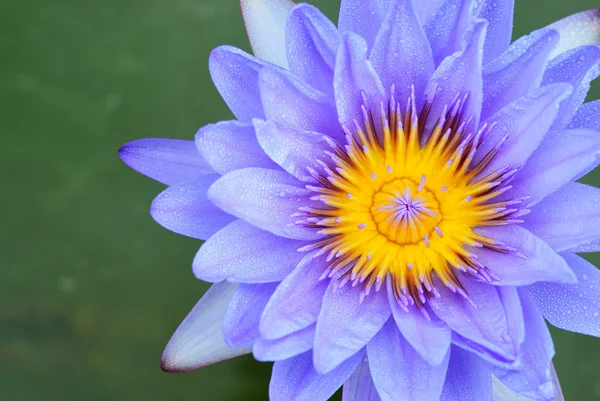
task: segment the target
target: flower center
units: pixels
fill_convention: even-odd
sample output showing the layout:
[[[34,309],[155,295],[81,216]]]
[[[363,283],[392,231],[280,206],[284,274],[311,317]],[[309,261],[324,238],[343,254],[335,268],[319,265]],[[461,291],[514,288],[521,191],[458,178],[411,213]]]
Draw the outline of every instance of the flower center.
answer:
[[[510,188],[506,183],[519,169],[508,166],[496,171],[485,170],[506,138],[486,155],[475,162],[476,151],[491,127],[484,125],[475,135],[469,132],[468,123],[461,120],[461,112],[465,99],[457,98],[439,118],[433,128],[426,132],[425,128],[432,101],[426,104],[420,114],[416,111],[413,94],[403,115],[393,97],[386,110],[382,107],[380,126],[376,124],[367,106],[363,106],[364,122],[362,127],[356,120],[353,132],[345,126],[346,143],[343,147],[331,141],[330,163],[320,162],[323,172],[310,171],[319,185],[307,186],[323,204],[323,208],[302,209],[301,213],[308,217],[300,223],[319,228],[326,238],[302,250],[317,250],[316,255],[328,253],[329,268],[322,276],[338,279],[340,287],[351,281],[353,286],[362,284],[362,297],[368,295],[373,287],[378,291],[388,278],[394,294],[405,307],[412,303],[422,306],[430,296],[440,296],[435,287],[438,280],[451,290],[466,295],[458,277],[459,273],[470,275],[482,280],[491,281],[496,278],[477,258],[472,249],[478,247],[486,247],[495,251],[509,253],[516,250],[477,233],[475,227],[503,225],[520,222],[517,217],[526,212],[515,208],[523,199],[507,201],[493,200]]]
[[[401,178],[385,183],[378,192],[374,195],[371,207],[371,215],[376,230],[391,242],[402,245],[429,241],[429,237],[434,231],[441,232],[437,225],[441,220],[439,205],[433,193],[424,187],[424,183],[418,184],[408,178]]]

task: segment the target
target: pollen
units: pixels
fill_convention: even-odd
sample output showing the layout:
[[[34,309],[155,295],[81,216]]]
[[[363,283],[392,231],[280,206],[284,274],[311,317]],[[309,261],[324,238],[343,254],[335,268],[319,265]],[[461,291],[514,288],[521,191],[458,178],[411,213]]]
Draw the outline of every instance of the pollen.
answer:
[[[414,304],[421,307],[432,297],[441,296],[435,286],[442,285],[468,298],[460,279],[466,275],[490,282],[499,279],[478,260],[472,249],[485,247],[497,252],[513,253],[517,250],[477,233],[475,228],[519,223],[518,217],[528,212],[517,207],[524,199],[496,200],[511,187],[507,184],[518,170],[519,166],[509,166],[493,171],[486,170],[507,137],[475,163],[477,150],[492,126],[484,125],[475,132],[470,132],[470,121],[461,114],[467,98],[457,96],[436,119],[431,128],[426,129],[432,102],[429,98],[419,113],[416,108],[414,92],[408,100],[404,112],[392,96],[387,105],[381,104],[377,121],[366,103],[362,106],[363,118],[351,128],[343,126],[347,141],[343,146],[327,138],[331,148],[319,163],[322,171],[310,170],[316,184],[306,187],[315,193],[313,199],[322,201],[322,207],[301,209],[301,214],[306,218],[298,223],[320,230],[323,239],[302,249],[314,251],[316,255],[326,255],[329,265],[322,277],[335,279],[339,285],[362,286],[361,299],[380,289],[388,279],[395,297],[404,308]]]

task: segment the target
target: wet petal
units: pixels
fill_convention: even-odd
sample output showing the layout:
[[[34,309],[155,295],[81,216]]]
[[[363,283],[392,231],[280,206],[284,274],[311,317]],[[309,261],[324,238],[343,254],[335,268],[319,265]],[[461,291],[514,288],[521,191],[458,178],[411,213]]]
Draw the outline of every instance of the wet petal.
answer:
[[[413,0],[413,4],[421,25],[425,25],[434,17],[441,6],[445,0]]]
[[[312,88],[290,73],[268,68],[264,68],[259,75],[259,86],[266,119],[271,120],[296,129],[302,129],[324,133],[343,139],[341,128],[337,120],[337,115],[334,100],[328,96]]]
[[[513,24],[514,4],[514,0],[485,0],[479,11],[478,17],[487,20],[489,24],[484,46],[484,58],[485,62],[492,61],[508,48],[511,42]]]
[[[481,357],[500,364],[509,364],[515,361],[518,354],[518,350],[511,335],[511,325],[507,318],[507,314],[497,291],[493,286],[477,282],[471,279],[461,280],[472,304],[459,295],[452,292],[442,285],[438,286],[441,294],[440,298],[431,299],[430,304],[432,309],[455,333],[461,337],[460,341],[461,347],[467,347],[471,350],[477,352]],[[485,313],[480,312],[485,309]]]
[[[404,340],[393,320],[389,320],[368,345],[367,351],[371,373],[373,381],[382,401],[393,401],[400,400],[423,401],[438,400],[441,394],[448,365],[450,353],[448,349],[442,362],[436,366],[432,366],[419,356],[409,343]]]
[[[436,13],[425,26],[425,31],[430,44],[431,44],[435,66],[440,65],[445,58],[463,49],[463,42],[466,32],[470,28],[473,21],[475,8],[473,0],[445,0],[441,5]]]
[[[189,179],[214,172],[212,168],[200,154],[196,148],[193,141],[156,138],[148,138],[133,141],[126,144],[119,150],[119,156],[128,166],[146,176],[167,185],[173,185]]]
[[[295,177],[304,182],[315,182],[315,180],[308,171],[306,167],[313,167],[317,166],[317,160],[328,159],[324,152],[332,149],[325,140],[323,135],[315,132],[298,130],[284,127],[271,121],[254,120],[254,122],[259,143],[272,160],[279,164],[282,168]]]
[[[546,198],[532,209],[532,213],[525,217],[525,227],[534,234],[545,241],[557,251],[562,251],[586,244],[600,239],[600,189],[582,184],[576,183],[570,183]]]
[[[403,310],[393,295],[390,280],[388,280],[388,298],[394,319],[400,332],[405,339],[425,361],[432,365],[439,365],[446,358],[451,342],[451,331],[446,324],[438,320],[436,316],[428,319],[416,308],[408,308],[408,311]]]
[[[257,167],[275,169],[280,169],[264,152],[258,143],[253,125],[249,123],[241,123],[237,121],[223,121],[216,124],[210,124],[200,129],[196,135],[196,145],[204,157],[213,169],[219,173],[224,174],[234,170],[250,167]]]
[[[373,45],[380,26],[385,18],[391,5],[394,0],[373,0],[369,1],[359,0],[342,0],[340,10],[338,25],[340,33],[353,32],[363,37],[369,48]]]
[[[543,317],[525,292],[521,292],[521,300],[524,317],[527,322],[527,327],[525,340],[521,346],[519,357],[519,367],[515,370],[502,369],[489,365],[493,374],[512,390],[524,396],[539,400],[554,400],[556,395],[551,368],[551,361],[555,354],[552,339]]]
[[[284,337],[272,340],[260,338],[254,343],[253,352],[255,359],[262,361],[278,361],[290,358],[308,351],[312,349],[314,342],[316,325],[314,324],[303,329],[290,334]]]
[[[240,2],[247,31],[254,53],[259,58],[286,68],[288,64],[286,54],[285,31],[287,17],[289,9],[293,6],[293,2],[289,0],[241,0]]]
[[[477,256],[480,263],[487,267],[501,279],[493,284],[499,285],[520,286],[527,285],[541,281],[551,281],[567,283],[574,283],[576,279],[564,259],[554,252],[550,246],[525,229],[516,225],[475,229],[477,232],[496,241],[503,243],[519,252],[522,255],[507,254],[483,248],[472,249],[473,253]]]
[[[199,239],[206,239],[236,219],[234,217],[222,211],[207,198],[207,190],[219,177],[218,173],[210,175],[201,176],[170,187],[161,193],[154,199],[150,208],[150,214],[160,225],[176,233]]]
[[[571,121],[569,128],[588,128],[596,130],[600,130],[600,118],[597,117],[600,116],[600,100],[590,102],[586,103],[580,106]]]
[[[548,321],[553,325],[562,329],[593,336],[600,337],[600,271],[593,265],[581,257],[571,252],[563,252],[562,255],[569,264],[579,281],[575,284],[539,283],[527,288],[537,307]]]
[[[255,340],[260,337],[259,328],[259,321],[263,310],[276,288],[278,283],[269,283],[267,284],[240,284],[229,304],[223,320],[223,335],[226,343],[232,347],[251,347]]]
[[[381,328],[390,316],[391,312],[385,289],[376,292],[374,291],[360,302],[360,291],[349,285],[339,288],[336,280],[332,280],[328,287],[323,300],[323,305],[317,323],[314,353],[315,370],[326,373],[334,369],[341,363],[364,347]]]
[[[287,53],[290,71],[298,76],[303,80],[324,93],[333,96],[333,73],[335,66],[335,58],[341,37],[334,24],[315,7],[307,4],[299,4],[290,11],[286,29]]]
[[[479,176],[484,176],[507,165],[518,166],[524,163],[538,147],[552,124],[557,115],[560,103],[571,93],[572,87],[567,84],[555,84],[538,89],[527,96],[517,100],[506,106],[494,115],[486,120],[488,124],[495,124],[479,147],[475,159],[476,164],[508,134],[508,138],[496,156]]]
[[[515,392],[503,383],[499,379],[492,375],[492,391],[493,395],[492,400],[495,401],[534,401],[533,399],[524,396]],[[558,379],[556,373],[553,368],[552,373],[554,377],[555,388],[559,388],[558,383]],[[563,396],[560,392],[553,401],[565,401]]]
[[[249,122],[254,118],[264,118],[264,113],[263,111],[258,88],[258,71],[268,64],[263,61],[252,56],[241,50],[230,46],[221,46],[212,51],[209,60],[209,69],[214,83],[221,96],[238,120],[245,122]]]
[[[361,362],[352,375],[344,384],[343,388],[342,401],[381,401],[381,400],[373,383],[367,358],[365,358]]]
[[[300,187],[300,182],[286,172],[256,168],[248,168],[233,171],[219,178],[209,189],[208,196],[213,203],[226,212],[242,219],[251,224],[281,237],[304,240],[313,240],[322,237],[314,230],[298,226],[293,223],[298,219],[292,216],[300,206],[308,206],[312,204],[308,199],[309,191]]]
[[[430,94],[436,91],[430,115],[441,115],[443,109],[458,95],[468,95],[462,114],[467,118],[472,118],[471,127],[478,127],[482,103],[482,50],[486,32],[487,22],[481,20],[474,25],[472,36],[464,51],[458,52],[446,58],[436,70],[428,85],[426,92]]]
[[[552,127],[552,131],[557,131],[562,129],[567,126],[577,110],[583,103],[590,88],[590,84],[600,73],[600,47],[596,46],[585,46],[580,48],[574,49],[559,56],[551,61],[543,77],[542,85],[547,85],[560,82],[568,83],[573,86],[574,90],[570,97],[563,102],[558,115]]]
[[[550,53],[559,41],[560,36],[556,31],[549,29],[536,31],[514,42],[507,51],[493,61],[484,66],[483,75],[484,98],[483,99],[482,118],[485,119],[516,99],[525,96],[530,92],[540,86],[542,78]]]
[[[370,60],[381,78],[385,90],[395,86],[395,94],[401,103],[406,101],[411,93],[411,86],[415,87],[415,93],[421,96],[434,70],[433,59],[429,43],[415,13],[411,0],[396,0],[381,27],[370,55]]]
[[[560,54],[580,46],[595,44],[600,44],[600,9],[593,9],[569,16],[550,25],[551,28],[555,29],[560,33],[561,37],[559,45],[552,54],[552,58]]]
[[[570,249],[571,251],[579,253],[598,252],[600,252],[600,239],[594,241],[592,241],[585,244],[574,247]]]
[[[195,276],[203,281],[216,282],[227,280],[231,282],[254,283],[265,283],[283,280],[294,268],[300,261],[304,255],[296,250],[306,243],[280,237],[258,228],[241,220],[236,220],[212,235],[201,247],[193,261],[193,268]]]
[[[361,106],[363,102],[362,94],[363,92],[368,103],[368,107],[377,110],[386,96],[380,79],[367,57],[367,44],[361,37],[348,32],[344,37],[337,55],[334,79],[334,88],[339,119],[348,127],[352,128],[355,119],[362,123],[362,115]]]
[[[308,352],[298,356],[282,361],[275,362],[271,379],[269,391],[269,397],[270,401],[306,401],[325,400],[332,396],[339,387],[348,379],[360,362],[364,355],[364,350],[357,353],[328,374],[322,375],[315,371],[312,362],[312,352]]]
[[[319,281],[319,278],[328,265],[324,258],[313,258],[313,254],[308,254],[291,274],[282,281],[264,310],[260,325],[261,335],[267,339],[278,339],[305,328],[316,322],[321,309],[322,299],[328,285],[327,280]]]
[[[491,374],[489,370],[474,353],[462,349],[458,347],[454,346],[451,351],[448,369],[440,401],[458,401],[475,400],[479,399],[484,400],[488,400],[492,399],[492,385]]]
[[[229,303],[238,285],[223,282],[214,285],[208,290],[176,330],[166,347],[161,360],[161,368],[168,372],[182,372],[196,369],[214,363],[248,353],[251,349],[241,348],[230,348],[224,341],[221,327],[224,316]]]
[[[513,199],[528,196],[527,204],[531,206],[537,203],[566,184],[580,178],[597,166],[600,162],[600,131],[580,129],[549,133],[539,147],[528,160],[523,168],[511,183],[513,188],[506,193],[505,197]]]

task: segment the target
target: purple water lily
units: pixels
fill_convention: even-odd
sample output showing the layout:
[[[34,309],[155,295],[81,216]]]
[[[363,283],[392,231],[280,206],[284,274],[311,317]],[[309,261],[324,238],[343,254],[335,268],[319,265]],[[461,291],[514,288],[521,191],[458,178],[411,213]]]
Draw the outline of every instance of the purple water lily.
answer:
[[[184,371],[250,352],[260,361],[275,361],[269,392],[271,401],[326,400],[342,385],[344,401],[563,399],[552,366],[554,347],[545,321],[564,329],[600,337],[600,271],[575,253],[600,251],[600,190],[575,182],[600,162],[600,102],[583,103],[591,82],[600,72],[600,9],[577,14],[511,42],[513,0],[342,0],[338,28],[313,6],[282,0],[241,0],[242,9],[255,56],[226,45],[212,51],[209,68],[216,87],[237,119],[201,127],[194,141],[143,139],[126,144],[119,153],[128,166],[169,186],[150,206],[156,222],[175,232],[205,241],[192,263],[197,278],[215,283],[189,314],[167,345],[161,365],[165,371]]]

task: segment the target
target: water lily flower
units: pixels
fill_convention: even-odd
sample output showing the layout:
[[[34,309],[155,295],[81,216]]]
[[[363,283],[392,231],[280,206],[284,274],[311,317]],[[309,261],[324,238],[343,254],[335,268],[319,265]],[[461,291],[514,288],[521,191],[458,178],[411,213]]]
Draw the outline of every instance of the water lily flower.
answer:
[[[203,126],[192,141],[146,138],[125,144],[119,154],[130,167],[169,186],[151,203],[151,217],[171,231],[205,241],[192,262],[196,277],[214,283],[179,327],[164,351],[162,368],[171,372],[184,371],[250,352],[260,361],[275,361],[269,391],[271,401],[326,400],[342,385],[344,401],[562,399],[552,365],[555,349],[545,321],[563,329],[600,337],[600,271],[576,253],[600,251],[600,189],[575,182],[600,162],[600,101],[584,103],[591,82],[600,72],[600,9],[581,12],[512,42],[513,0],[342,0],[337,27],[315,7],[286,0],[241,0],[241,5],[254,56],[231,46],[218,47],[210,55],[210,72],[217,89],[237,120]]]

